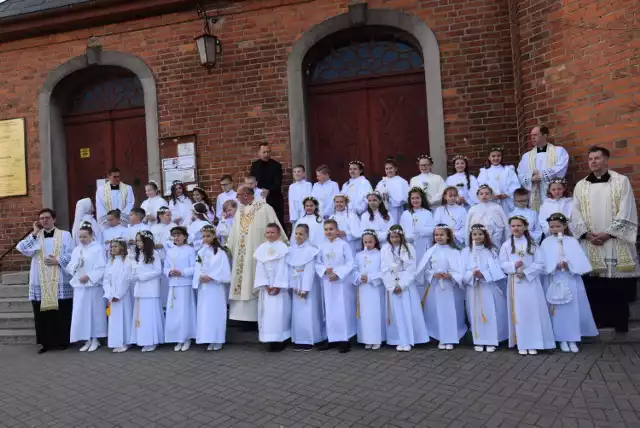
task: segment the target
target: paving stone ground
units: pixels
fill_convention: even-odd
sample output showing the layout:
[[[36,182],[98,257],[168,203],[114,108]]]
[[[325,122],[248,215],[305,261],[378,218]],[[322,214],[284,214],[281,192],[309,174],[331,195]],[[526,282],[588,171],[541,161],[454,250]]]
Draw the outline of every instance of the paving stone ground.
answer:
[[[259,344],[236,344],[215,353],[205,353],[199,346],[185,353],[176,353],[168,345],[153,353],[142,354],[138,350],[116,355],[103,348],[93,354],[79,353],[76,349],[36,355],[34,346],[0,346],[0,427],[6,427],[221,427],[494,427],[640,427],[640,345],[584,345],[580,354],[546,353],[536,356],[521,357],[514,351],[501,349],[494,354],[476,353],[469,346],[443,352],[426,345],[406,354],[390,349],[370,352],[360,348],[341,356],[337,351],[298,353],[289,349],[279,354],[267,354]]]

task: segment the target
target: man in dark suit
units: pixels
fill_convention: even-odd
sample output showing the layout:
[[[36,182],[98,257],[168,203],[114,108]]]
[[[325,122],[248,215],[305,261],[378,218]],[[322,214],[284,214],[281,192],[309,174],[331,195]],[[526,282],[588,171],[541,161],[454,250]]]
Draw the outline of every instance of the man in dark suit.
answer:
[[[271,151],[268,143],[262,143],[259,147],[259,159],[251,163],[250,175],[256,178],[258,183],[258,188],[262,189],[262,196],[266,201],[274,210],[281,224],[284,224],[284,200],[282,190],[282,180],[283,176],[281,164],[271,158]]]

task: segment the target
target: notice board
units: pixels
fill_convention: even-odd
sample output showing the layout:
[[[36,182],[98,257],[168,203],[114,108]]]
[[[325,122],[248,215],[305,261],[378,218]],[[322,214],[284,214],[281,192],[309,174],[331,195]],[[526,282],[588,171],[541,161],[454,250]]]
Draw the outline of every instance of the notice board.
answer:
[[[26,151],[26,131],[24,118],[16,118],[18,119],[0,120],[0,198],[7,197],[27,195]]]
[[[165,138],[160,140],[160,151],[162,174],[162,191],[165,196],[170,195],[170,189],[174,181],[178,180],[184,183],[186,190],[191,191],[197,183],[197,140],[195,135],[173,137]]]

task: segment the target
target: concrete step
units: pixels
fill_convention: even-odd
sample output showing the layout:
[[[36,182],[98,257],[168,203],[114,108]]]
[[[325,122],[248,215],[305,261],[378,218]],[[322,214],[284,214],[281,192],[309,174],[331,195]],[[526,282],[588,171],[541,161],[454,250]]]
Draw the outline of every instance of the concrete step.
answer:
[[[587,343],[640,343],[640,321],[629,321],[629,331],[626,333],[618,333],[612,328],[603,328],[599,329],[599,336],[594,338],[585,338],[584,342]]]
[[[32,328],[28,329],[9,329],[11,330],[0,329],[0,344],[36,344],[36,339],[35,330]]]
[[[34,329],[34,318],[32,312],[17,312],[13,313],[9,312],[10,313],[0,313],[0,330],[27,329]]]
[[[6,285],[13,285],[28,284],[29,280],[29,271],[18,271],[16,272],[9,272],[3,273],[1,277],[2,281],[1,284]]]
[[[21,285],[0,285],[0,298],[24,297],[28,297],[29,293],[29,289],[28,285],[24,285],[20,284]]]
[[[635,300],[637,301],[631,303],[630,306],[630,320],[635,321],[640,321],[640,294],[639,296],[639,300]]]
[[[27,312],[32,311],[32,305],[28,298],[29,297],[0,297],[0,313],[15,312]]]

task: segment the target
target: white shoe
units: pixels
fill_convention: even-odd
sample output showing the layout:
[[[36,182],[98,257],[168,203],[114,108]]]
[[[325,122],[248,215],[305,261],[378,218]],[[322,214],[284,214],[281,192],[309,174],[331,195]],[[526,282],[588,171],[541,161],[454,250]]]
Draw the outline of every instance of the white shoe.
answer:
[[[443,350],[448,349],[445,347],[447,346],[443,344],[439,344],[438,347],[439,350]]]
[[[491,346],[487,346],[486,348],[486,352],[490,353],[495,352],[496,348],[497,347]]]
[[[528,354],[531,355],[537,355],[538,351],[537,353],[537,350],[531,349],[529,351],[528,349]]]
[[[152,352],[156,350],[156,345],[151,346],[147,347],[147,351],[145,352]]]
[[[574,353],[578,353],[579,351],[579,349],[576,343],[577,342],[569,342],[569,347],[571,352]]]
[[[213,351],[214,349],[214,344],[212,343],[211,345],[210,343],[206,349],[206,351]]]
[[[124,347],[119,347],[114,349],[113,352],[115,353],[119,353],[126,352],[128,350],[128,346],[122,346]]]
[[[380,344],[375,344],[377,345],[372,345],[371,348],[373,350],[379,350],[381,346]]]
[[[183,344],[181,343],[177,343],[174,347],[174,351],[177,352],[181,351],[182,347]]]
[[[142,347],[141,352],[148,352],[148,348],[149,347],[146,346]]]
[[[371,349],[372,347],[372,345],[367,344],[366,346],[365,344],[365,349]]]
[[[220,351],[222,349],[223,345],[224,344],[218,343],[214,344],[213,345],[213,351]]]
[[[189,350],[191,345],[191,341],[190,339],[183,343],[181,350],[183,352],[185,352]]]
[[[447,350],[452,350],[454,349],[454,345],[452,344],[447,344],[446,347]]]
[[[410,352],[412,348],[409,344],[408,346],[403,347],[403,351],[406,352]]]
[[[475,346],[474,349],[477,352],[483,352],[484,350],[484,346]]]
[[[527,351],[526,349],[522,349],[518,351],[520,355],[527,355]]]
[[[398,352],[402,352],[404,351],[404,347],[399,345],[396,347],[396,351]]]
[[[88,352],[93,352],[97,350],[100,346],[100,343],[97,338],[93,338],[95,339],[92,339],[90,347],[88,348]]]
[[[80,349],[79,351],[81,352],[85,352],[90,348],[92,343],[91,340],[88,340]]]
[[[570,349],[568,343],[565,341],[563,341],[559,343],[561,351],[564,352],[570,352]]]

